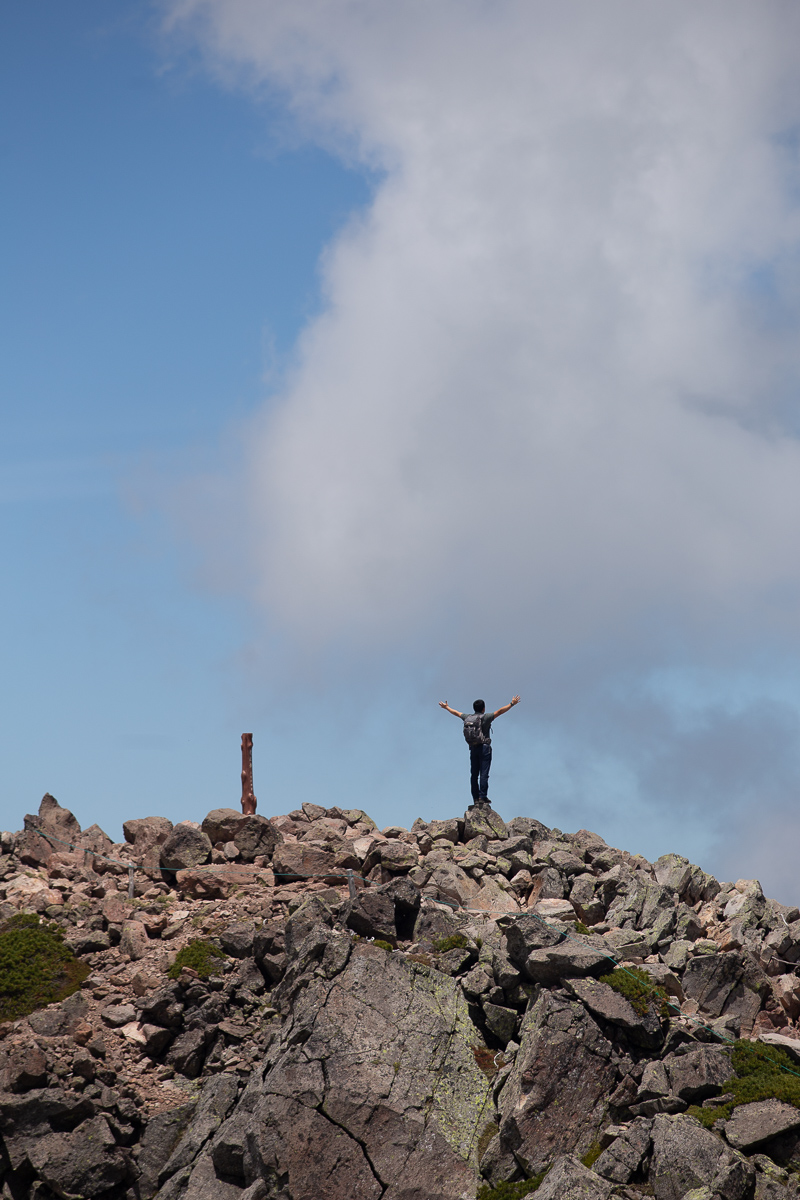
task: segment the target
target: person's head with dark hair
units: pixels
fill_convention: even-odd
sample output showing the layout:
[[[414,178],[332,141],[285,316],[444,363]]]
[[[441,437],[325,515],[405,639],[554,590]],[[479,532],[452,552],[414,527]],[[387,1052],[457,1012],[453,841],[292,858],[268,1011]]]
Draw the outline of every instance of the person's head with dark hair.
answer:
[[[475,713],[479,714],[483,714],[485,711],[485,703],[483,699],[479,699],[474,701],[473,705],[473,709]]]

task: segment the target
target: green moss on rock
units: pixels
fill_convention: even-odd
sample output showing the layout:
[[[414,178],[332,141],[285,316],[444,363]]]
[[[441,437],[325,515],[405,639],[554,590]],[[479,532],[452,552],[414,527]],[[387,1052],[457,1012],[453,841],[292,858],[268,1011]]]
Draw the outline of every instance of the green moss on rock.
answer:
[[[49,1004],[60,1001],[77,991],[90,972],[89,966],[79,960],[68,946],[64,944],[62,931],[56,924],[41,924],[36,914],[19,914],[0,926],[0,1021],[15,1020]]]
[[[487,1184],[478,1189],[477,1200],[518,1200],[535,1192],[540,1186],[547,1174],[548,1168],[529,1179],[513,1183],[503,1181],[493,1186]]]
[[[704,1108],[692,1105],[687,1112],[697,1118],[706,1128],[710,1128],[716,1120],[729,1118],[735,1108],[741,1105],[773,1098],[800,1109],[800,1069],[783,1049],[740,1038],[731,1048],[731,1061],[737,1076],[724,1085],[725,1093],[732,1093],[733,1099],[728,1104]]]
[[[175,960],[168,973],[170,978],[175,979],[179,976],[182,969],[187,967],[197,972],[200,977],[204,979],[214,974],[219,974],[221,970],[221,960],[225,960],[227,956],[222,950],[211,942],[203,939],[193,939],[189,944],[178,952]]]
[[[609,986],[627,999],[636,1012],[642,1016],[646,1015],[651,1003],[655,1004],[662,1017],[669,1016],[669,1010],[667,994],[663,988],[654,984],[650,975],[645,971],[635,968],[620,968],[600,977],[600,982]]]

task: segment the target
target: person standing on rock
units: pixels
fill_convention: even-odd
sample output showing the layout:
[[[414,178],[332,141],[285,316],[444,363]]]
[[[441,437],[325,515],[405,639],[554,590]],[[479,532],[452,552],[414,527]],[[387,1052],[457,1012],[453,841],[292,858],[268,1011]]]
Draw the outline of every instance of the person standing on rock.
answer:
[[[465,714],[451,708],[446,701],[439,702],[441,708],[462,719],[464,736],[470,750],[470,783],[473,805],[490,807],[488,796],[488,779],[492,756],[491,737],[491,724],[498,717],[507,712],[520,701],[520,695],[515,695],[509,703],[492,713],[485,713],[485,702],[481,699],[474,701],[472,714]]]

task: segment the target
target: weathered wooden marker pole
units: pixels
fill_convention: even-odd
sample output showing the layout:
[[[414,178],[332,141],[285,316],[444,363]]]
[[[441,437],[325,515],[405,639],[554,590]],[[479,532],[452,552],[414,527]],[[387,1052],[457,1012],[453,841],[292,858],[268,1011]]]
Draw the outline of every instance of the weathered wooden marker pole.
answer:
[[[244,814],[249,816],[256,813],[257,802],[253,788],[252,750],[253,742],[253,733],[243,733],[241,742],[242,754],[242,770],[241,774],[242,786],[241,807]]]

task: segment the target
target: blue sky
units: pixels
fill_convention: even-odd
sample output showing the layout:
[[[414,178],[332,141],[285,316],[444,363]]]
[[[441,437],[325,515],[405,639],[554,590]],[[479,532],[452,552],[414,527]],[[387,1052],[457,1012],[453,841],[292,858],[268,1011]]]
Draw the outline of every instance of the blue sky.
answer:
[[[45,791],[118,838],[122,819],[154,813],[193,819],[238,799],[239,733],[253,730],[259,811],[283,812],[306,800],[366,807],[381,824],[464,811],[467,755],[457,724],[435,708],[439,698],[465,709],[479,693],[495,708],[519,690],[524,703],[498,725],[490,794],[503,815],[530,814],[567,830],[585,826],[650,858],[675,849],[727,878],[756,876],[779,898],[800,900],[794,863],[798,790],[800,449],[797,444],[800,187],[797,13],[785,2],[658,6],[610,0],[601,23],[588,0],[554,9],[538,0],[373,6],[366,0],[177,0],[154,4],[37,1],[2,11],[3,239],[0,446],[3,826],[17,828]]]

